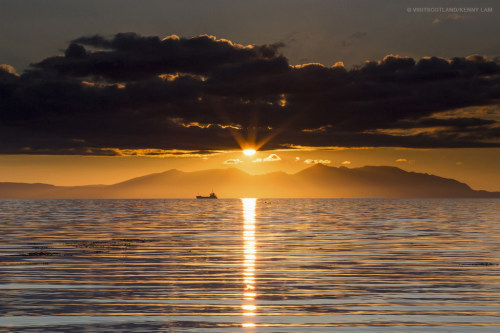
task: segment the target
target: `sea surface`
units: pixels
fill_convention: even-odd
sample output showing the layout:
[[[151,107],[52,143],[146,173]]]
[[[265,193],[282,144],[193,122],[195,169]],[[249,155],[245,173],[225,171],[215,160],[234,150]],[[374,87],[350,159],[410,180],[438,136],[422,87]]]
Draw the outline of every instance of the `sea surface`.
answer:
[[[0,332],[500,332],[500,200],[306,199],[220,199],[216,200],[0,200]]]

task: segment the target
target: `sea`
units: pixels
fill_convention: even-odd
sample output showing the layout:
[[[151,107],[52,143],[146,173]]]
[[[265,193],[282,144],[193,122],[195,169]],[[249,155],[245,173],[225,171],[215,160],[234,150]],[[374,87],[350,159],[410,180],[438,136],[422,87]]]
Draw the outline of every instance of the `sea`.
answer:
[[[0,200],[0,332],[500,332],[500,199],[263,199],[245,198],[209,200],[184,199],[174,200]]]

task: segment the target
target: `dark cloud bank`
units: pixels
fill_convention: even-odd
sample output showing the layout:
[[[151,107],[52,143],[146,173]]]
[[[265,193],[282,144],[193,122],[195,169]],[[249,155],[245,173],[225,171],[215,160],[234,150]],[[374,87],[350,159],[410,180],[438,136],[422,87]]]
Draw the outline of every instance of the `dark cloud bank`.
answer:
[[[0,65],[0,153],[103,154],[117,155],[117,150],[151,149],[164,150],[191,150],[203,153],[215,150],[238,148],[234,136],[256,133],[257,140],[272,136],[262,149],[271,149],[292,146],[405,147],[426,148],[449,147],[500,147],[500,127],[497,121],[498,111],[480,112],[480,108],[495,107],[500,97],[500,64],[480,56],[453,59],[427,58],[418,60],[389,55],[380,61],[370,62],[348,70],[339,65],[328,67],[318,64],[291,66],[280,52],[281,44],[244,46],[205,35],[188,39],[174,36],[163,39],[126,33],[109,38],[98,36],[78,38],[71,43],[62,55],[44,59],[19,76],[9,65]],[[466,107],[477,107],[478,113],[467,111],[467,116],[461,115]]]

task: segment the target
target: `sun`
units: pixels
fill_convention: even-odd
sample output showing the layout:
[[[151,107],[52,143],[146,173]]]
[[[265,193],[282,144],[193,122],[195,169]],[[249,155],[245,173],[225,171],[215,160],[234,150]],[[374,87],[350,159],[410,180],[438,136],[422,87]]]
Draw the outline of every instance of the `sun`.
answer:
[[[254,155],[256,152],[256,150],[254,149],[244,149],[243,152],[245,155],[250,156]]]

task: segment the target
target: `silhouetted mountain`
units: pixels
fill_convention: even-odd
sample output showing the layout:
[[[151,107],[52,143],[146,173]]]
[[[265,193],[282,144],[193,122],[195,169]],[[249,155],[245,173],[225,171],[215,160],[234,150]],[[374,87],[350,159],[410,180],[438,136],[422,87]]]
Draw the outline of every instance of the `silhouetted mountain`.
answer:
[[[319,164],[299,172],[296,176],[309,184],[314,186],[319,192],[319,196],[332,197],[442,197],[476,197],[478,193],[465,184],[452,179],[443,178],[433,175],[405,171],[396,167],[382,166],[367,166],[359,168],[334,167],[330,167]]]
[[[44,197],[47,195],[49,195],[58,189],[60,189],[63,187],[58,187],[53,185],[40,183],[26,183],[6,182],[2,182],[0,185],[0,198],[35,198]]]
[[[317,164],[292,175],[281,172],[258,175],[250,175],[236,168],[208,170],[193,172],[183,172],[175,169],[160,173],[146,175],[112,185],[70,186],[63,187],[45,184],[7,183],[0,183],[0,198],[167,198],[193,198],[197,194],[207,194],[213,190],[222,198],[253,197],[312,197],[363,198],[460,198],[500,198],[500,192],[475,191],[465,184],[455,180],[422,173],[408,172],[395,167],[383,166],[367,166],[359,168],[333,167]]]

